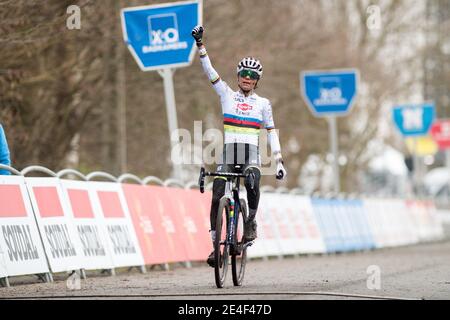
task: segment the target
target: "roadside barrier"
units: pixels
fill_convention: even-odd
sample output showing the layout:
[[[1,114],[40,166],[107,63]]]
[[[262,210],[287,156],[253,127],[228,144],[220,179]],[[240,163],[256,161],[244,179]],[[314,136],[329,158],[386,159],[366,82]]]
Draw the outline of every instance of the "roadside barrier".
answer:
[[[0,277],[25,275],[28,274],[48,274],[49,270],[44,250],[27,192],[24,176],[0,176],[0,227],[1,231],[0,238]]]
[[[98,210],[94,210],[92,195],[89,189],[89,184],[84,181],[62,180],[60,181],[70,207],[70,213],[78,237],[81,243],[81,253],[83,257],[83,268],[87,270],[94,270],[99,269],[101,270],[114,269],[114,264],[108,239],[108,233]]]
[[[197,183],[189,183],[185,189],[174,179],[163,181],[155,177],[139,178],[129,173],[116,178],[106,173],[95,172],[85,176],[76,171],[68,169],[55,173],[45,168],[35,166],[26,168],[22,172],[2,165],[17,176],[0,176],[0,283],[8,286],[8,277],[30,274],[44,275],[44,281],[52,281],[52,273],[80,271],[85,276],[84,270],[109,270],[113,276],[116,268],[129,267],[139,267],[142,272],[146,271],[145,265],[165,265],[167,270],[168,263],[185,263],[188,267],[192,261],[204,261],[212,249],[209,216],[211,192],[200,193],[195,187]],[[420,242],[441,240],[444,236],[442,224],[431,201],[391,199],[343,199],[311,197],[297,194],[264,191],[261,195],[259,210],[257,215],[258,229],[258,238],[254,245],[248,249],[248,257],[253,258],[305,254],[320,254],[357,251],[415,244]],[[33,171],[38,171],[51,177],[27,177]]]

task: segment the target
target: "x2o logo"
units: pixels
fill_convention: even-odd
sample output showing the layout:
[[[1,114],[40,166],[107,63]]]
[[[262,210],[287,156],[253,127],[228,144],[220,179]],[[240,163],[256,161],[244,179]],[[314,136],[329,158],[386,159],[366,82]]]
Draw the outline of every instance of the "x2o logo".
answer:
[[[186,49],[188,46],[188,42],[179,42],[179,31],[177,17],[175,13],[166,14],[154,15],[148,16],[147,21],[148,21],[149,41],[150,45],[142,48],[143,53],[148,53],[168,51]]]
[[[169,28],[162,32],[162,30],[152,30],[151,33],[151,43],[155,45],[160,44],[169,43],[173,43],[178,41],[179,37],[178,31],[174,28]]]
[[[344,105],[348,103],[347,99],[343,98],[343,93],[341,87],[340,79],[330,78],[320,80],[319,89],[320,94],[319,98],[314,100],[314,103],[318,106],[328,105],[332,104],[337,105]]]

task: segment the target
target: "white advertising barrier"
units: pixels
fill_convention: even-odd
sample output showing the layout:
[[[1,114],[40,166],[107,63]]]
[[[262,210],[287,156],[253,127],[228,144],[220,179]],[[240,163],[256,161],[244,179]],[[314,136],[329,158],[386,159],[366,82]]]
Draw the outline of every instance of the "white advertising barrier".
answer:
[[[293,228],[295,233],[297,247],[296,248],[297,252],[301,254],[316,253],[324,253],[326,249],[317,220],[312,208],[311,199],[306,196],[289,195],[286,201],[288,205],[288,209],[286,213],[289,218],[289,221]]]
[[[429,241],[441,239],[444,235],[442,225],[439,221],[438,217],[436,213],[436,209],[433,203],[429,201],[424,201],[406,200],[406,205],[415,223],[416,227],[416,232],[421,242],[422,241]]]
[[[407,201],[398,199],[390,200],[391,211],[395,213],[396,219],[397,232],[399,236],[399,240],[396,244],[397,246],[406,245],[417,243],[420,241],[420,235],[417,229],[417,226],[414,220],[414,214],[408,206]]]
[[[293,226],[293,225],[289,219],[290,215],[288,211],[294,209],[289,202],[290,196],[286,194],[279,194],[273,193],[265,195],[267,203],[267,208],[270,212],[274,227],[275,235],[278,239],[278,241],[281,250],[280,254],[285,255],[291,255],[299,253],[298,249],[297,240]]]
[[[279,227],[283,254],[296,254],[317,253],[326,251],[321,237],[319,228],[312,210],[310,199],[306,197],[296,195],[282,194],[276,195],[273,202],[279,206],[276,217]]]
[[[425,210],[427,214],[428,218],[427,231],[427,236],[426,241],[430,241],[443,239],[444,237],[444,230],[442,225],[437,214],[437,210],[434,203],[431,201],[424,201]]]
[[[384,234],[385,239],[386,237],[385,247],[391,247],[398,246],[404,244],[399,224],[400,213],[394,209],[391,199],[380,199],[378,201],[377,210],[376,214],[381,215],[382,220],[381,224],[383,228]],[[400,208],[400,211],[404,210]]]
[[[0,272],[0,277],[33,274],[48,273],[49,271],[47,262],[41,240],[25,185],[24,178],[19,176],[0,176]]]
[[[395,229],[398,236],[396,246],[408,245],[413,244],[418,242],[419,238],[415,230],[414,222],[411,217],[411,214],[406,205],[404,200],[396,199],[391,199],[386,201],[394,218],[394,222],[393,223],[396,228]]]
[[[438,211],[434,203],[431,203],[429,209],[432,216],[433,222],[433,233],[435,237],[435,239],[441,240],[445,238],[445,232],[443,224],[441,221]]]
[[[91,195],[89,193],[89,183],[84,181],[60,180],[64,193],[65,198],[68,205],[74,226],[82,247],[82,254],[84,258],[83,263],[83,268],[87,270],[106,269],[111,269],[114,267],[112,258],[109,250],[107,238],[107,231],[99,212],[95,212],[92,205]]]
[[[384,204],[385,199],[364,199],[363,201],[365,209],[373,235],[376,247],[381,248],[394,246],[396,241],[395,227],[392,222],[392,212]]]
[[[450,225],[450,211],[448,210],[435,210],[438,219],[437,223],[440,225],[441,229],[443,225]]]
[[[123,191],[120,184],[108,182],[88,182],[89,190],[95,215],[102,218],[102,223],[106,226],[108,246],[111,254],[114,267],[144,266],[144,261],[131,218],[123,193]]]
[[[389,242],[388,245],[391,247],[399,246],[403,244],[401,237],[402,236],[399,231],[399,212],[395,211],[391,204],[391,200],[387,199],[383,199],[380,204],[382,205],[380,209],[383,215],[385,223],[385,227],[387,230]]]
[[[68,213],[68,204],[63,195],[63,191],[58,178],[43,178],[27,177],[25,180],[28,191],[42,239],[47,258],[52,272],[67,272],[83,268],[84,259],[81,252],[81,244],[74,228],[73,220]]]
[[[440,218],[439,212],[436,207],[434,202],[428,200],[427,205],[428,213],[429,213],[432,225],[431,224],[430,230],[431,231],[433,240],[441,240],[445,238],[445,232],[443,224]]]
[[[364,203],[373,232],[377,247],[388,247],[408,245],[417,243],[421,240],[419,230],[421,222],[417,222],[415,202],[408,205],[408,201],[397,199],[365,199]]]
[[[256,220],[258,224],[258,238],[253,246],[249,248],[248,252],[248,256],[251,258],[266,256],[278,256],[282,254],[281,247],[279,242],[278,231],[271,213],[270,206],[270,193],[261,193]]]

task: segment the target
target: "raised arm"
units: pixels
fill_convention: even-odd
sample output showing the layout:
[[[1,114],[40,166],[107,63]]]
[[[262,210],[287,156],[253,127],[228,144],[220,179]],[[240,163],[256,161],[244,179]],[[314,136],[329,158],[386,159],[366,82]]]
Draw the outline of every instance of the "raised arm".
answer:
[[[227,92],[227,90],[231,90],[225,82],[221,80],[219,75],[212,65],[207,52],[205,46],[203,42],[203,38],[204,28],[201,26],[196,26],[192,31],[192,36],[194,37],[197,46],[199,50],[200,60],[203,69],[205,73],[208,77],[219,96],[221,96]]]

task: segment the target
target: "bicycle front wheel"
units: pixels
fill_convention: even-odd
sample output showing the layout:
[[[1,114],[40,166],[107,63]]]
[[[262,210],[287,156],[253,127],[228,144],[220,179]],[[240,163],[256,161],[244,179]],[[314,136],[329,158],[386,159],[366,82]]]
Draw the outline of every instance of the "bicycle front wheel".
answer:
[[[240,210],[238,219],[235,222],[235,231],[234,235],[235,239],[235,247],[232,253],[232,266],[233,284],[236,286],[241,286],[243,282],[245,271],[247,255],[247,248],[244,249],[245,242],[244,241],[244,224],[247,219],[247,205],[245,199],[240,199]]]
[[[229,202],[227,198],[222,198],[220,202],[217,216],[216,221],[216,237],[214,245],[215,263],[215,280],[217,288],[223,288],[227,273],[228,266],[229,252],[229,245],[227,240],[228,220],[229,212],[230,208],[229,206]]]

